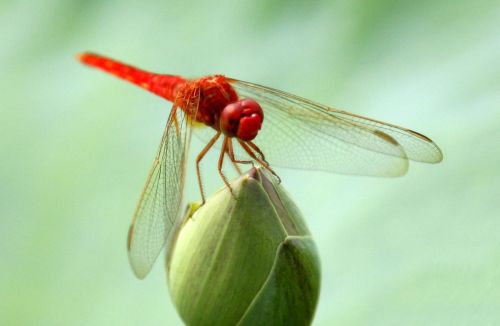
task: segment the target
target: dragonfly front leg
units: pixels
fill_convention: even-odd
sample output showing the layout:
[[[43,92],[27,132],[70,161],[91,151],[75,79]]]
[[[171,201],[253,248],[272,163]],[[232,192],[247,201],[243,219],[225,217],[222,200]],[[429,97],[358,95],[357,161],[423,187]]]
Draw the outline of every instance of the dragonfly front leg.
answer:
[[[255,151],[259,154],[263,162],[264,161],[268,166],[269,164],[265,158],[264,154],[263,153],[257,145],[251,141],[247,141],[246,143]]]
[[[216,135],[213,137],[211,139],[208,143],[198,155],[196,159],[196,169],[198,180],[199,187],[202,199],[202,204],[206,203],[205,202],[205,199],[202,182],[200,168],[200,163],[203,158],[210,149],[218,139],[220,137],[221,133],[220,131],[217,131]]]
[[[223,142],[218,162],[218,171],[225,184],[229,189],[232,195],[234,196],[232,189],[229,182],[228,181],[222,170],[223,166],[224,157],[226,153],[228,150],[228,141],[230,141],[228,137],[226,136],[225,135]]]
[[[242,173],[240,169],[237,164],[251,164],[253,168],[254,164],[253,161],[249,160],[238,160],[235,158],[234,151],[231,138],[229,138],[227,148],[226,154],[227,153],[231,161],[231,162],[239,174],[241,175]]]
[[[266,161],[260,158],[255,154],[250,146],[245,142],[239,139],[238,140],[239,143],[242,147],[250,156],[252,158],[260,164],[277,178],[279,183],[281,183],[281,179],[276,173],[269,165]],[[258,150],[255,150],[259,153],[262,153],[259,148]],[[255,144],[252,145],[258,148]]]

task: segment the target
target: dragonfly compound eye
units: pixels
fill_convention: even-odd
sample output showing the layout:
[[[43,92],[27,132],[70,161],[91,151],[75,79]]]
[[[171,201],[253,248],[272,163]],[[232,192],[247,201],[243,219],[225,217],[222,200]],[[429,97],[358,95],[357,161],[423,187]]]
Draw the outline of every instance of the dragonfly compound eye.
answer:
[[[220,130],[226,135],[230,137],[236,137],[245,141],[249,141],[255,138],[261,128],[264,116],[260,105],[255,101],[251,99],[243,99],[228,105],[222,110],[220,118]]]

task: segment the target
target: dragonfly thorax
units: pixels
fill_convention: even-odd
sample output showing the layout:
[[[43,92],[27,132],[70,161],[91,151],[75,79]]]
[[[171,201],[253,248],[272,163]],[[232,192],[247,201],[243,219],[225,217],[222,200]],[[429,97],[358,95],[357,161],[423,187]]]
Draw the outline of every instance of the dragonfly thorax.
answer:
[[[237,101],[239,97],[223,75],[214,75],[197,79],[186,83],[179,91],[176,102],[191,118],[196,121],[219,130],[219,120],[222,110],[229,104]]]
[[[179,88],[176,98],[176,104],[193,120],[204,124],[224,133],[227,137],[236,137],[242,140],[247,141],[254,139],[261,128],[263,119],[263,112],[259,104],[255,101],[251,99],[247,99],[239,100],[235,91],[223,75],[214,75],[197,79],[186,83]]]

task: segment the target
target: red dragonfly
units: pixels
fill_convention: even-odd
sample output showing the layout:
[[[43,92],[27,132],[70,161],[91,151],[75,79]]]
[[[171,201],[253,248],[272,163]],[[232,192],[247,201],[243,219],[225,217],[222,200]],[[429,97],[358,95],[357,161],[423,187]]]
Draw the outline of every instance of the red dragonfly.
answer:
[[[211,133],[206,146],[197,156],[196,165],[199,187],[204,202],[204,196],[199,163],[222,135],[218,171],[224,182],[229,186],[222,169],[224,158],[228,157],[239,172],[238,164],[257,163],[274,173],[271,166],[316,170],[348,174],[394,177],[404,175],[408,168],[408,159],[428,163],[439,163],[442,159],[442,153],[432,140],[421,134],[411,130],[339,110],[275,89],[218,75],[208,76],[196,79],[187,79],[180,76],[151,73],[106,57],[91,53],[84,53],[77,56],[80,61],[135,84],[173,103],[157,155],[150,171],[131,224],[128,237],[129,258],[133,271],[138,278],[143,278],[148,274],[161,250],[165,246],[178,219],[181,207],[187,151],[193,125],[204,124]]]

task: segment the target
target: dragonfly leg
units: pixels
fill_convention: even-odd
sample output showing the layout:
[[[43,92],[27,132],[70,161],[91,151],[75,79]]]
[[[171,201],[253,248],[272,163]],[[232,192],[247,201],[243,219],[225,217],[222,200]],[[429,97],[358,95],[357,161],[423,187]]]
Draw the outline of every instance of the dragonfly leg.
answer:
[[[265,158],[264,154],[263,153],[257,145],[251,141],[247,141],[247,144],[255,151],[261,156],[262,161],[263,161],[269,165],[269,164]]]
[[[203,204],[205,203],[205,199],[202,182],[200,168],[200,163],[203,158],[210,149],[218,139],[220,137],[221,133],[219,130],[210,140],[200,153],[198,155],[196,159],[196,169],[198,180],[198,182],[199,186]]]
[[[243,174],[242,173],[242,172],[238,165],[237,166],[237,162],[234,161],[232,156],[231,156],[232,154],[228,151],[230,150],[226,150],[226,153],[230,159],[232,164],[233,164],[233,166],[238,174],[239,175]]]
[[[228,181],[222,170],[223,166],[224,157],[228,149],[227,147],[230,140],[227,136],[224,136],[223,142],[218,162],[218,171],[225,184],[229,189],[234,198],[234,194],[229,182]]]
[[[239,139],[238,140],[239,143],[242,147],[249,155],[266,169],[274,175],[278,180],[281,184],[281,179],[276,173],[269,165],[268,163],[264,161],[255,154],[250,146],[245,142]],[[260,153],[260,148],[259,151]]]
[[[249,160],[238,160],[235,158],[234,151],[231,138],[229,138],[227,147],[227,151],[226,151],[233,165],[239,174],[241,175],[242,173],[240,169],[237,164],[251,164],[252,166],[254,165],[253,161]]]

